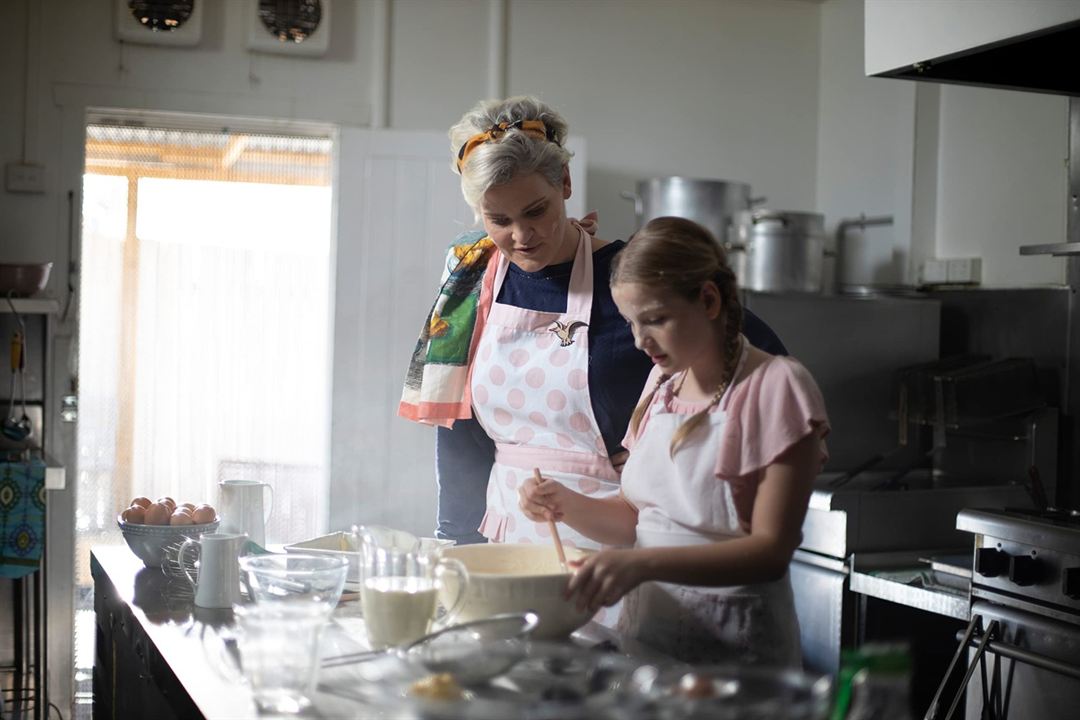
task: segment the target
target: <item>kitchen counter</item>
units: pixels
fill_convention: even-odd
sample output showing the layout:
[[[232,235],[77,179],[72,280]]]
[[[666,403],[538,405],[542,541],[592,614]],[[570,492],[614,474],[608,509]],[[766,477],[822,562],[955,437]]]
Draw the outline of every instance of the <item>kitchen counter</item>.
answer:
[[[168,577],[158,568],[145,568],[126,546],[98,546],[91,550],[91,570],[95,585],[96,639],[94,674],[94,718],[128,718],[133,717],[231,719],[258,716],[252,696],[228,662],[227,639],[233,634],[232,610],[207,610],[193,606],[191,589],[185,580]],[[303,717],[355,717],[362,703],[342,690],[358,681],[348,666],[321,671],[314,706]],[[602,643],[612,645],[631,655],[649,657],[647,650],[621,638],[607,628],[591,622],[572,636],[569,642],[588,648]],[[343,618],[329,625],[319,650],[324,658],[365,650],[366,646],[347,632],[351,619]]]

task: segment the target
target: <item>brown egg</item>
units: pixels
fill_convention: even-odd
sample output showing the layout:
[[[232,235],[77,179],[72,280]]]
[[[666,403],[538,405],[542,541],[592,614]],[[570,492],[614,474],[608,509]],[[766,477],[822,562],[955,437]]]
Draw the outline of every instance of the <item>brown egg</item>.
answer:
[[[162,504],[168,505],[170,507],[170,511],[175,510],[177,506],[175,500],[167,496],[163,496],[157,500],[157,503]]]
[[[169,524],[174,526],[179,525],[189,525],[193,524],[192,516],[182,510],[178,509],[170,516]]]
[[[123,511],[121,515],[123,520],[128,523],[137,524],[145,524],[145,509],[138,505],[133,505]]]
[[[193,511],[192,516],[195,524],[203,524],[213,522],[216,518],[216,511],[212,506],[205,504],[199,506]]]
[[[132,506],[138,506],[144,509],[148,507],[152,502],[148,497],[140,496],[133,499],[131,503]]]
[[[196,505],[190,502],[186,502],[181,504],[176,508],[178,509],[182,508],[186,508],[191,511],[195,511]]]
[[[155,525],[168,525],[173,510],[168,505],[160,503],[153,503],[145,510],[145,520],[146,524]]]
[[[680,679],[679,686],[679,690],[685,697],[695,699],[703,699],[713,697],[715,691],[712,680],[705,676],[693,673],[688,673]]]

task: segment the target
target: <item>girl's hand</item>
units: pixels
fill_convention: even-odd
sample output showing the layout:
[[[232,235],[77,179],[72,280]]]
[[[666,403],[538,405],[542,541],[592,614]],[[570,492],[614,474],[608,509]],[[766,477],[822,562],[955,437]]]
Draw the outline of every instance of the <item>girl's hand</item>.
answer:
[[[545,522],[549,520],[560,520],[563,515],[563,508],[567,494],[571,492],[560,483],[545,477],[542,482],[538,482],[535,477],[530,477],[519,489],[519,506],[525,516],[531,520],[538,522]]]
[[[627,593],[645,580],[640,552],[632,549],[615,549],[598,552],[582,560],[571,561],[570,565],[577,569],[569,582],[566,593],[567,599],[575,598],[577,609],[596,612],[601,606],[612,606]]]

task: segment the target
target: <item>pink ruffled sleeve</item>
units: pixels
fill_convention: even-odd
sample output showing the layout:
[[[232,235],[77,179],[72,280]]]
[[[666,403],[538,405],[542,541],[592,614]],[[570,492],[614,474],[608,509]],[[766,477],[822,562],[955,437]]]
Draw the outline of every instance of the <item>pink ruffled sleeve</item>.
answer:
[[[633,446],[636,442],[636,438],[642,434],[650,416],[648,409],[642,419],[637,434],[633,433],[631,428],[627,427],[626,433],[622,441],[622,446],[628,450],[632,450]],[[658,380],[662,373],[660,366],[654,366],[649,375],[643,388],[637,404],[639,405],[655,388]]]
[[[830,430],[823,397],[816,383],[810,374],[798,361],[788,357],[776,357],[754,372],[733,390],[726,409],[728,420],[725,424],[716,470],[718,477],[731,480],[757,475],[796,443],[813,432],[820,438],[821,470],[828,458],[824,439]]]

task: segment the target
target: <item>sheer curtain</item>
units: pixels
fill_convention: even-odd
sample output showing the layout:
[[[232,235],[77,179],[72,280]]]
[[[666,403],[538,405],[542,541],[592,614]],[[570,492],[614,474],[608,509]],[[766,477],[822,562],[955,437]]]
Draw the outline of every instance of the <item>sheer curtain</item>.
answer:
[[[93,124],[87,126],[87,158],[83,192],[82,272],[80,294],[76,608],[90,611],[88,549],[98,542],[121,542],[115,516],[136,495],[218,504],[217,482],[227,478],[260,479],[274,486],[275,503],[266,538],[269,543],[297,541],[324,533],[328,487],[331,287],[332,138],[224,131]],[[76,666],[89,661],[76,650]]]

